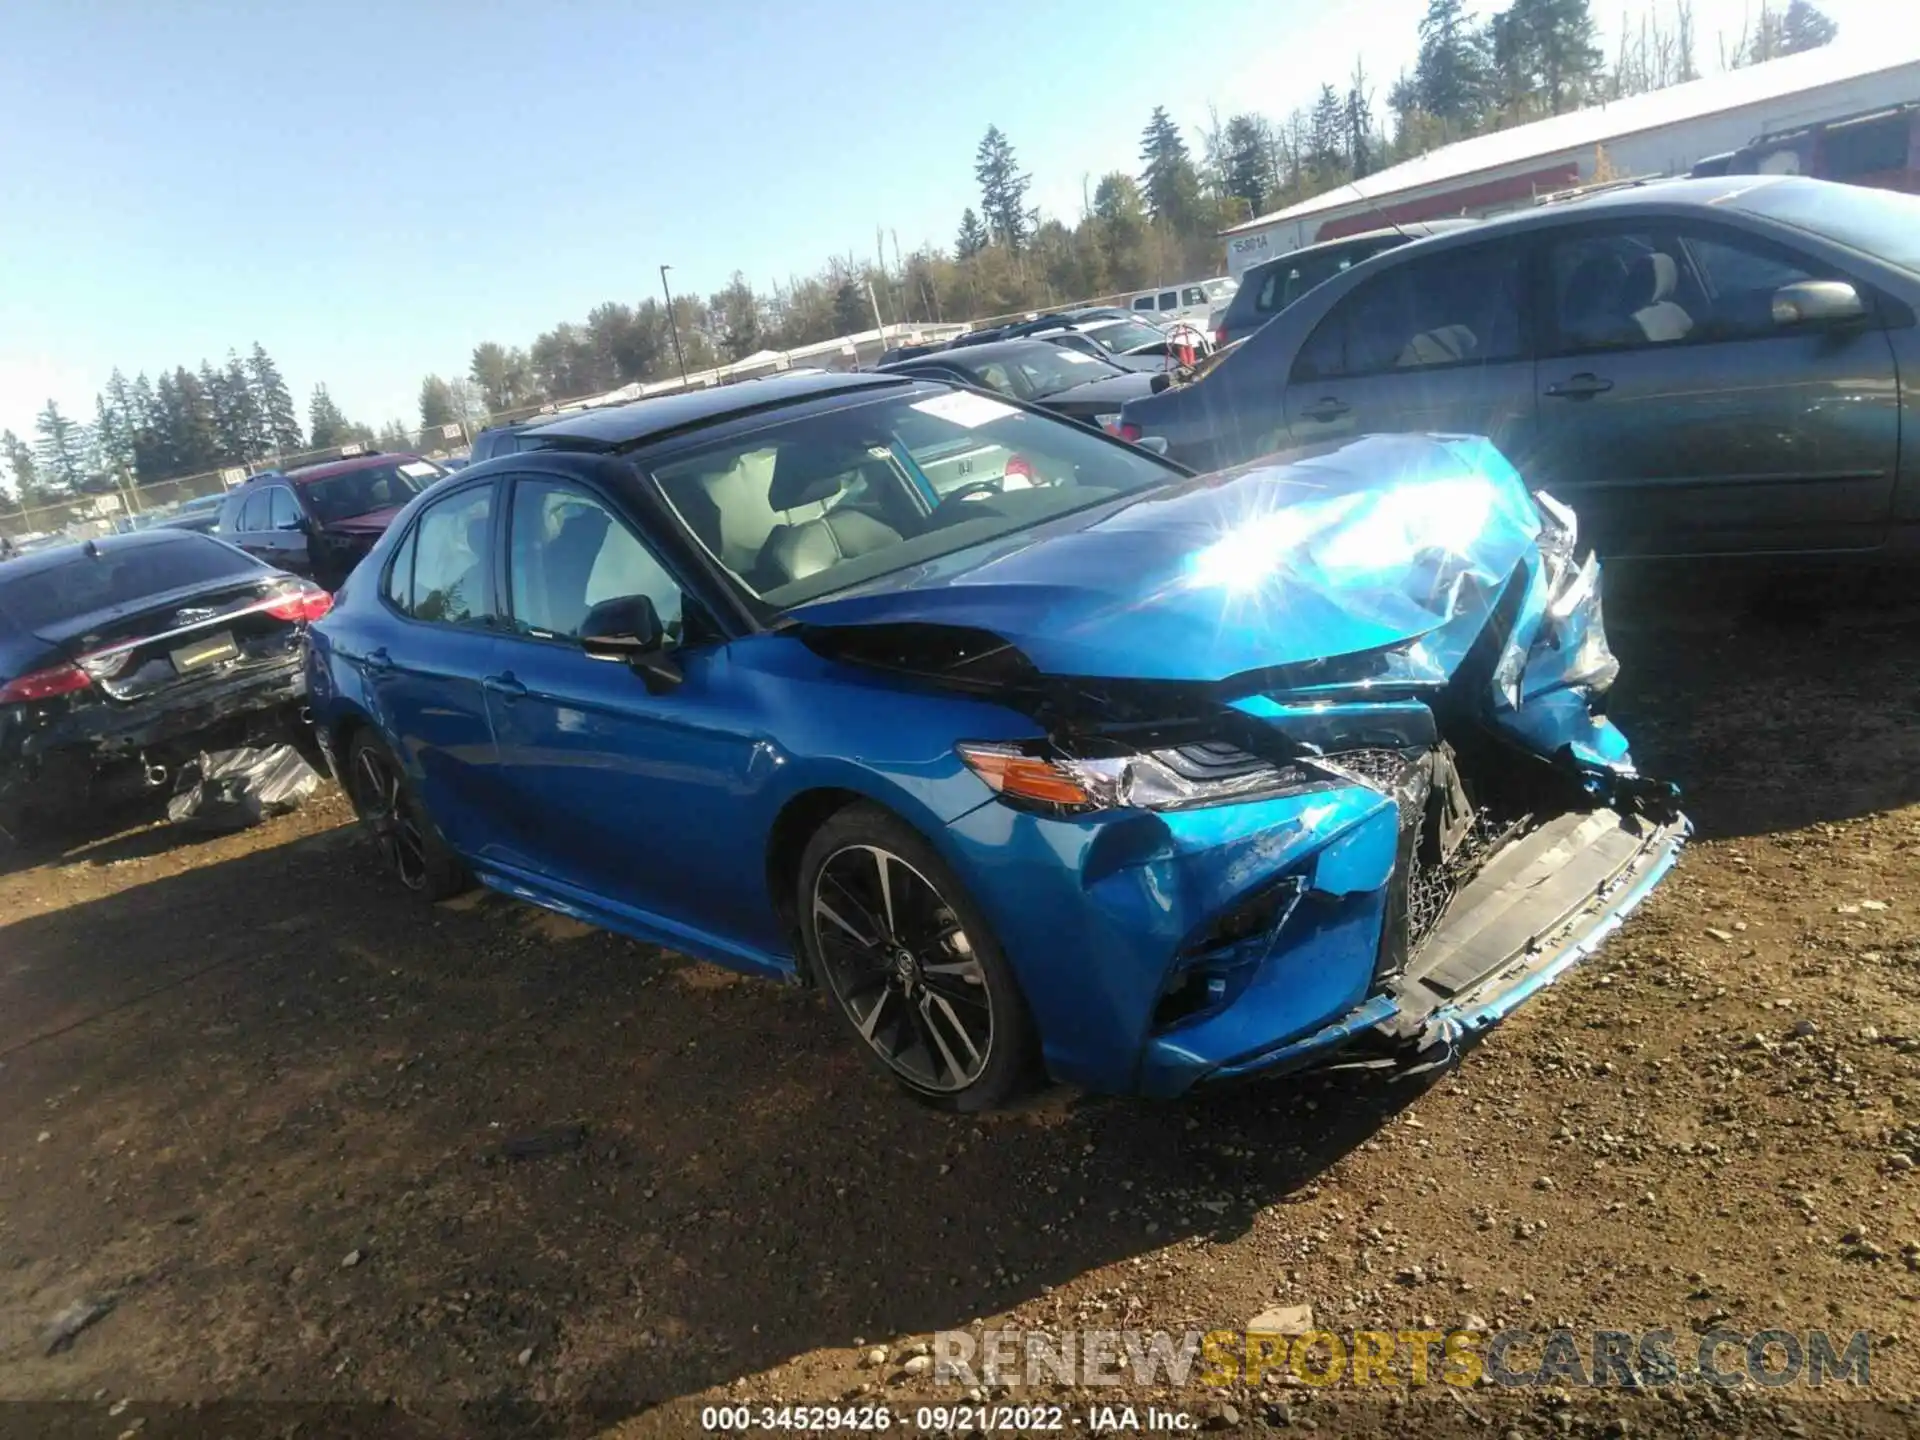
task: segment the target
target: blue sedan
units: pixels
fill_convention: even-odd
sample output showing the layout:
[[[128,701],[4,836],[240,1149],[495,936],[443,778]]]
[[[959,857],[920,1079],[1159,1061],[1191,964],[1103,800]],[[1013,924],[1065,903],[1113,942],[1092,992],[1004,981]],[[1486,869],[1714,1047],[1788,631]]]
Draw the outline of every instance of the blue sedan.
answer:
[[[907,377],[820,374],[666,397],[549,422],[540,449],[470,466],[409,503],[310,632],[310,702],[328,758],[400,881],[430,899],[478,882],[569,915],[736,969],[820,986],[859,1045],[914,1096],[954,1110],[992,1107],[1046,1076],[1101,1090],[1171,1096],[1205,1083],[1320,1064],[1431,1067],[1593,949],[1673,865],[1688,832],[1669,787],[1640,775],[1600,702],[1617,668],[1601,627],[1598,566],[1578,553],[1572,513],[1528,488],[1484,440],[1378,436],[1322,453],[1199,477],[1147,450],[986,393]]]

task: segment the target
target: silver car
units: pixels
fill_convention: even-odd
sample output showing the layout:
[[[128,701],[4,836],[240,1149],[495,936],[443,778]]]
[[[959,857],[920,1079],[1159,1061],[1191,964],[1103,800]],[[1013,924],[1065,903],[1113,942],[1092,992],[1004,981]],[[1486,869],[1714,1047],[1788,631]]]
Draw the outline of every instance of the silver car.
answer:
[[[1196,382],[1127,404],[1120,429],[1127,437],[1162,436],[1174,458],[1206,471],[1272,452],[1387,431],[1462,431],[1490,436],[1530,483],[1571,504],[1603,553],[1641,556],[1865,551],[1920,544],[1920,198],[1800,178],[1742,177],[1657,182],[1594,192],[1384,252],[1307,293]]]

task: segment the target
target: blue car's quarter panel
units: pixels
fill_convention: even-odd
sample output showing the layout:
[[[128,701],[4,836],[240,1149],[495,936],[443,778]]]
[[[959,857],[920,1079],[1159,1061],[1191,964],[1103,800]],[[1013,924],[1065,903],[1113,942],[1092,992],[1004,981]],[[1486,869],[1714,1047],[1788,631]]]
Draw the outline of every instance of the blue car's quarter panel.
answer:
[[[1184,1089],[1215,1063],[1314,1029],[1358,1004],[1373,973],[1397,826],[1395,807],[1373,791],[1355,788],[1152,816],[1134,811],[1071,819],[1040,816],[997,803],[972,810],[948,827],[956,866],[990,920],[1034,1010],[1050,1073],[1101,1090],[1132,1090],[1145,1080],[1160,1094]],[[1241,997],[1213,1018],[1148,1044],[1153,1015],[1181,951],[1209,921],[1241,900],[1291,873],[1307,881],[1306,895],[1269,946]]]

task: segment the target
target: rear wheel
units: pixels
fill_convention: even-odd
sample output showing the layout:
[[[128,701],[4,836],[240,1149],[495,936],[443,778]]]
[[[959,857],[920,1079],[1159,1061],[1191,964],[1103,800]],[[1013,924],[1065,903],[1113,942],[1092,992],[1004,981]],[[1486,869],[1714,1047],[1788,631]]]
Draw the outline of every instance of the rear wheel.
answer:
[[[468,888],[471,882],[460,860],[447,845],[414,795],[399,764],[387,747],[369,731],[360,731],[349,747],[347,769],[348,789],[359,818],[378,848],[383,865],[408,889],[433,901],[448,898]]]
[[[1024,997],[984,917],[933,848],[910,826],[877,806],[861,804],[833,815],[810,840],[800,866],[798,905],[808,957],[863,1046],[901,1086],[925,1104],[969,1113],[1003,1105],[1032,1084],[1038,1072],[1036,1039]]]

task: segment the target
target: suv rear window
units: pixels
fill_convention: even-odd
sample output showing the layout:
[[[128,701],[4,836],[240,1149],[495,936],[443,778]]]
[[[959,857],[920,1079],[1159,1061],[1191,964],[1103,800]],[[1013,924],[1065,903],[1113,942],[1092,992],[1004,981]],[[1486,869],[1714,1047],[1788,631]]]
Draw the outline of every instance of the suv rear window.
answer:
[[[31,631],[84,615],[140,602],[154,595],[262,570],[260,563],[224,543],[187,531],[180,531],[154,543],[102,551],[90,556],[78,545],[60,563],[18,572],[13,566],[0,574],[0,611],[20,629]]]

